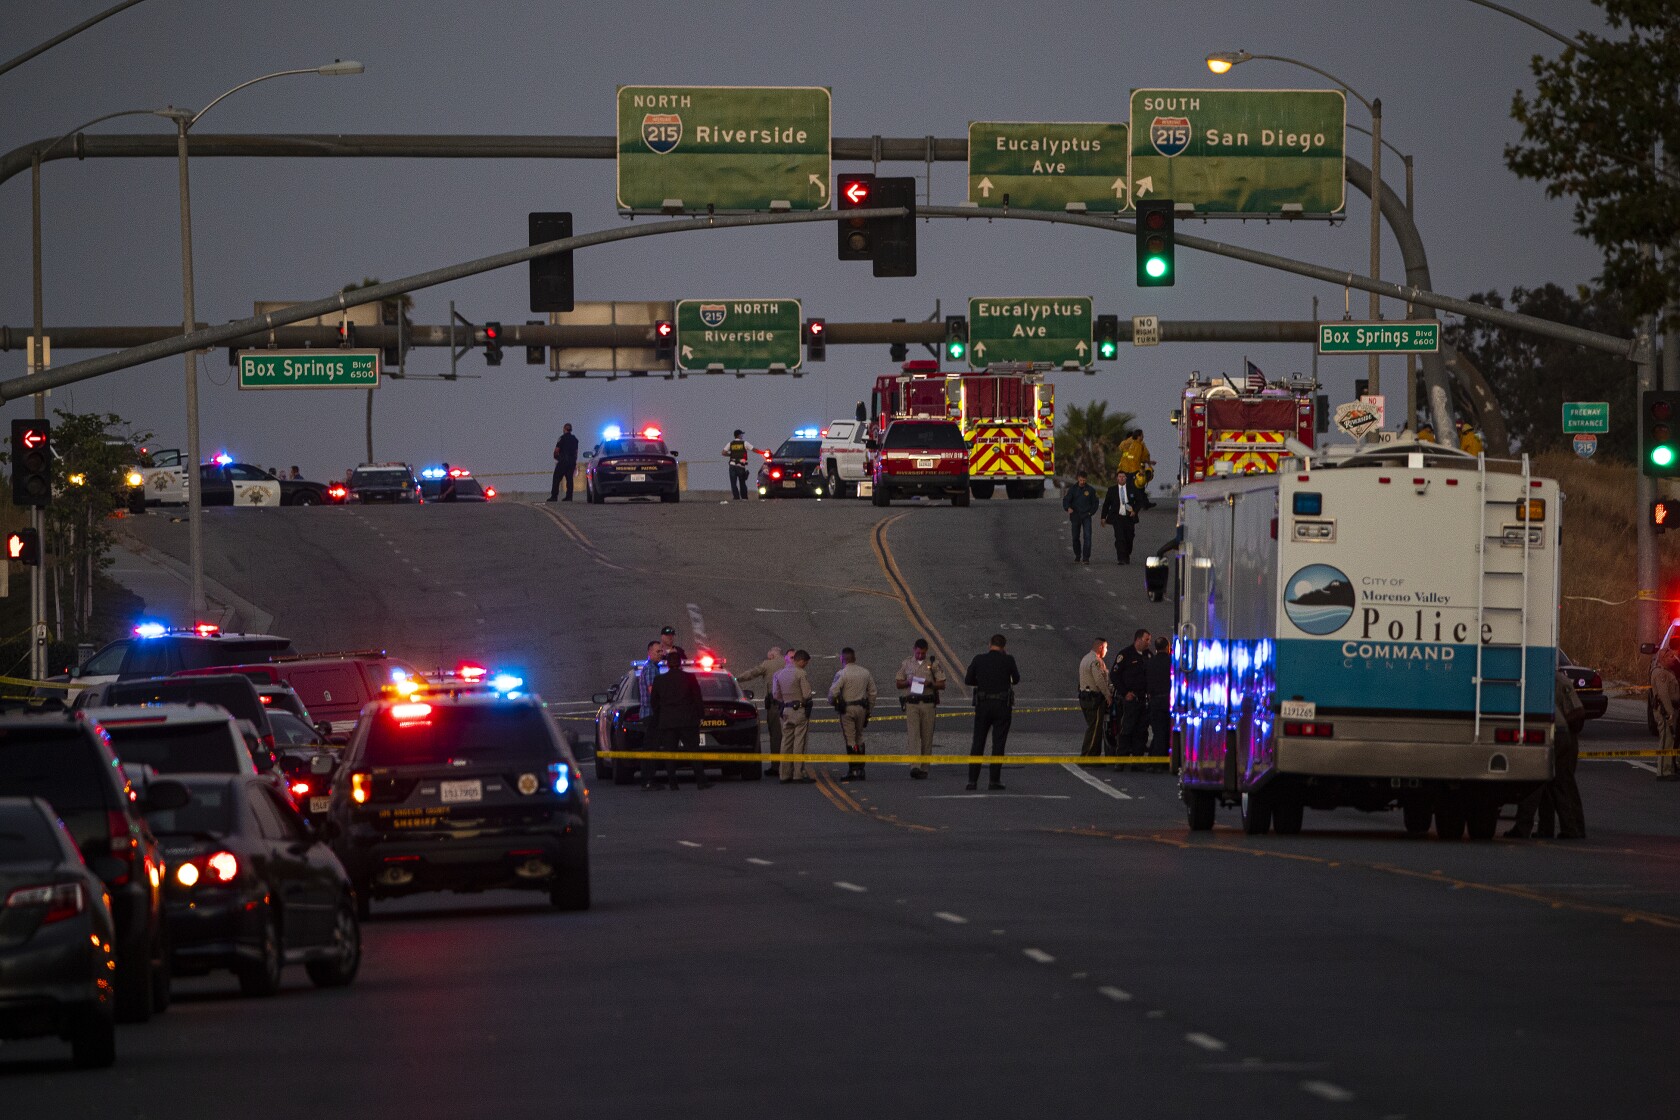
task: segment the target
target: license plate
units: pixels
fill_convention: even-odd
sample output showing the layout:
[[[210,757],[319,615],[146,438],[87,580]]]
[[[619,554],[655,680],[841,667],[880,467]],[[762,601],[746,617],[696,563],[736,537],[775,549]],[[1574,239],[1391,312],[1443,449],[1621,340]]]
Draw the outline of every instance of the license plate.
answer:
[[[467,780],[441,781],[440,786],[440,800],[445,803],[476,802],[482,800],[482,784],[479,779]]]
[[[783,488],[794,488],[798,485],[796,481],[788,480],[782,483]]]
[[[1316,702],[1285,700],[1280,703],[1280,718],[1287,720],[1299,720],[1310,721],[1316,719]]]
[[[309,812],[313,814],[322,814],[328,812],[330,808],[331,800],[329,796],[314,796],[309,799]]]
[[[919,458],[915,460],[917,469],[933,469],[936,461],[931,458]]]
[[[632,473],[629,477],[630,482],[646,482],[646,477],[645,473]]]
[[[699,747],[704,748],[709,745],[709,740],[707,734],[701,733],[698,738],[698,743]]]

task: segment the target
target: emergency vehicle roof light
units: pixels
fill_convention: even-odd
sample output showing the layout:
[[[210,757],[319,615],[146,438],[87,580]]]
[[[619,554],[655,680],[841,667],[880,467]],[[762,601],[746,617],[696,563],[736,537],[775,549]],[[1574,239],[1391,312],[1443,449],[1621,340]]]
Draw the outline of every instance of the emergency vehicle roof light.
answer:
[[[143,639],[161,637],[168,632],[168,628],[163,623],[147,621],[137,624],[133,629],[133,635]]]
[[[613,424],[605,427],[602,431],[602,439],[610,441],[622,438],[623,432],[619,425]]]
[[[663,433],[657,426],[650,425],[643,429],[641,434],[643,438],[653,440],[661,438]]]
[[[218,465],[225,466],[231,464],[233,461],[232,457],[225,452],[218,453],[212,461]]]

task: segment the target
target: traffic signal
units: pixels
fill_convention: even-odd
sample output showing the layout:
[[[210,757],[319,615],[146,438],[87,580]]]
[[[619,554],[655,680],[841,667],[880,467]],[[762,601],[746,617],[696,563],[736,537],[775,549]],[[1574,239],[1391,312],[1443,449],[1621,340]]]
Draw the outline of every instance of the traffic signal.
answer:
[[[1119,320],[1117,315],[1098,315],[1095,320],[1095,336],[1096,358],[1103,360],[1113,360],[1117,358],[1119,350]]]
[[[534,312],[569,312],[574,310],[574,287],[573,252],[568,251],[530,260],[529,265],[530,309]],[[528,215],[529,245],[535,245],[571,237],[573,233],[573,216],[571,212],[533,212]]]
[[[1651,510],[1651,524],[1659,532],[1669,528],[1680,528],[1680,500],[1670,499],[1660,499],[1653,502]]]
[[[382,348],[381,364],[385,370],[395,370],[402,366],[402,351],[399,341],[400,329],[393,330],[393,336]],[[400,328],[401,307],[398,301],[394,300],[380,303],[381,325],[393,328]]]
[[[539,344],[527,344],[525,348],[526,356],[526,364],[531,365],[543,364],[546,359],[546,347]],[[527,320],[525,324],[536,326],[544,325],[542,320]]]
[[[30,528],[24,528],[11,532],[7,538],[7,558],[31,566],[39,566],[41,562],[39,536],[37,530]]]
[[[485,338],[485,358],[487,366],[500,366],[503,358],[501,324],[497,322],[486,322],[483,329]]]
[[[896,365],[900,365],[908,360],[908,344],[903,342],[892,342],[889,349],[890,361]],[[891,321],[896,324],[905,322],[904,318],[896,318]]]
[[[676,334],[674,322],[666,320],[659,320],[654,323],[655,352],[657,360],[661,362],[670,362],[674,358]]]
[[[356,329],[354,324],[344,320],[338,327],[338,333],[340,340],[340,347],[347,349],[356,347]]]
[[[915,209],[917,180],[912,177],[892,177],[875,179],[872,205],[879,207],[902,207],[906,212],[900,216],[874,219],[871,223],[873,227],[873,275],[877,277],[914,277],[917,272]]]
[[[1680,430],[1680,392],[1668,390],[1653,390],[1642,393],[1642,441],[1643,455],[1642,472],[1647,476],[1659,478],[1680,478]]]
[[[821,318],[813,318],[806,321],[804,330],[808,361],[822,361],[826,359],[826,320]]]
[[[870,223],[864,218],[849,218],[837,221],[838,239],[838,259],[844,261],[873,260],[873,238]],[[836,209],[842,212],[870,207],[874,192],[875,176],[871,174],[839,175],[836,179]]]
[[[968,347],[968,324],[965,316],[947,316],[945,322],[945,333],[944,354],[947,361],[954,362],[962,361],[967,357]]]
[[[12,484],[13,502],[18,506],[45,508],[50,504],[52,494],[50,424],[45,420],[13,419],[11,433]]]
[[[1160,287],[1173,286],[1175,281],[1174,204],[1171,199],[1138,200],[1136,206],[1137,228],[1136,246],[1137,254],[1137,285],[1141,287]]]

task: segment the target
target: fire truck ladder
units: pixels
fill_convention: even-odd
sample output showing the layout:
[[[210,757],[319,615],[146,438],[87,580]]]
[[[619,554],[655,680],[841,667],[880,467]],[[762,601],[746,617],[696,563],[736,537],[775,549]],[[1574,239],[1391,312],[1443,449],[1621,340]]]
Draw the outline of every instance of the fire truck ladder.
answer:
[[[1474,740],[1481,743],[1483,716],[1492,714],[1509,715],[1503,704],[1491,713],[1487,708],[1490,687],[1495,697],[1507,700],[1514,689],[1517,698],[1518,742],[1522,741],[1527,708],[1527,648],[1529,613],[1531,526],[1522,514],[1531,489],[1529,456],[1522,455],[1521,491],[1516,503],[1489,498],[1486,456],[1478,456],[1478,491],[1481,508],[1482,534],[1478,543],[1479,573],[1475,638],[1477,643],[1475,686]],[[1515,614],[1518,630],[1515,641],[1482,641],[1488,621]],[[1503,655],[1495,667],[1488,664],[1489,652],[1506,651],[1516,654],[1516,676],[1488,676],[1491,668],[1509,672]],[[1520,559],[1512,566],[1512,545]],[[1504,629],[1495,625],[1495,634]]]

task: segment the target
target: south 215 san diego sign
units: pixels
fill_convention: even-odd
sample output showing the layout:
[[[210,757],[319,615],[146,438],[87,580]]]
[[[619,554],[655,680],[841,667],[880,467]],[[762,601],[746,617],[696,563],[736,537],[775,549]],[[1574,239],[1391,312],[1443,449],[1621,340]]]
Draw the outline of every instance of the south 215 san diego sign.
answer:
[[[626,86],[617,92],[617,205],[621,211],[658,212],[679,201],[683,211],[762,211],[782,200],[794,211],[827,209],[831,176],[831,94],[822,87],[692,87]]]
[[[1345,206],[1345,96],[1341,91],[1163,90],[1134,90],[1131,101],[1130,179],[1135,198],[1161,197],[1209,214],[1333,214]]]

